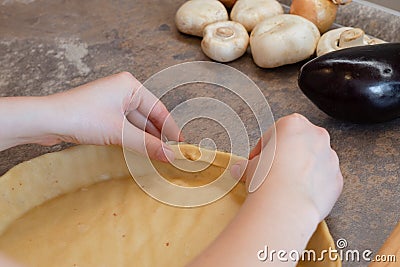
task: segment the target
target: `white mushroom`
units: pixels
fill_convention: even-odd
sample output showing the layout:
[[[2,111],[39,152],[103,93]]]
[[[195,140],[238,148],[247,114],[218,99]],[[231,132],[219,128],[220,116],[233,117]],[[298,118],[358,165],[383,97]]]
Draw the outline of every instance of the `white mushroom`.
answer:
[[[226,21],[229,19],[227,11],[224,5],[220,1],[216,0],[191,0],[184,3],[178,10],[175,17],[175,22],[177,27],[180,32],[188,34],[202,37],[203,31],[206,26],[211,23],[219,21]]]
[[[274,0],[238,0],[233,7],[230,15],[232,20],[241,23],[250,33],[254,27],[260,22],[267,18],[278,15],[284,13],[283,9],[281,5],[278,1]]]
[[[249,40],[249,36],[244,26],[239,23],[232,21],[224,21],[210,24],[205,27],[203,34],[203,39],[201,43],[201,47],[204,53],[209,57],[214,60],[221,62],[228,62],[237,59],[245,53],[248,46]]]
[[[250,44],[254,62],[260,67],[267,68],[272,68],[288,64],[296,63],[309,57],[314,54],[320,35],[318,28],[313,23],[302,17],[295,15],[283,14],[265,20],[257,25],[252,32],[250,36]]]
[[[320,39],[318,43],[317,50],[317,57],[333,51],[339,50],[345,48],[357,46],[378,44],[381,43],[385,43],[385,41],[375,38],[371,38],[366,35],[362,29],[349,27],[343,27],[326,32]]]
[[[351,0],[346,1],[342,0],[293,0],[290,7],[290,14],[298,15],[303,17],[311,21],[317,26],[321,33],[326,32],[332,25],[336,18],[337,11],[339,5],[343,5],[347,4],[351,2]]]

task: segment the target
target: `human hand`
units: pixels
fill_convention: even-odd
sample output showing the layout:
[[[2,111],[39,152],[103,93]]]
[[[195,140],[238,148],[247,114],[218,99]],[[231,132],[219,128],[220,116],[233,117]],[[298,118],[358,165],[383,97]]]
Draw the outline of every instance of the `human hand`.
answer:
[[[23,266],[16,262],[15,262],[4,255],[0,252],[0,266],[3,267],[21,267]]]
[[[53,123],[52,132],[56,133],[56,140],[48,139],[42,144],[49,144],[62,141],[84,144],[110,145],[122,145],[122,139],[124,133],[124,145],[129,148],[142,153],[147,153],[150,158],[164,161],[173,160],[174,154],[161,139],[161,132],[168,140],[181,141],[180,130],[161,101],[145,88],[129,73],[124,72],[97,80],[67,91],[47,97],[57,118]]]
[[[248,164],[244,175],[249,185],[261,185],[256,191],[249,189],[250,193],[236,216],[211,246],[207,249],[191,263],[190,267],[201,266],[295,266],[296,262],[273,260],[259,261],[255,253],[266,246],[272,251],[303,251],[316,228],[319,222],[323,220],[332,208],[342,189],[342,178],[336,153],[331,149],[329,135],[325,129],[315,126],[302,116],[298,114],[293,114],[276,121],[276,127],[270,129],[266,132],[250,155],[250,160],[242,162],[241,166],[235,165],[244,169]],[[241,171],[232,167],[231,172],[236,178],[240,177]],[[222,257],[229,254],[231,257]]]
[[[247,168],[244,176],[247,177],[247,183],[254,186],[261,183],[266,178],[264,183],[256,194],[272,194],[276,196],[276,201],[282,201],[288,208],[307,209],[314,212],[320,222],[328,215],[340,194],[343,184],[343,180],[339,165],[339,161],[335,151],[331,149],[329,133],[324,129],[314,125],[301,115],[293,114],[277,121],[275,129],[271,128],[265,134],[251,153]],[[276,130],[276,149],[272,141]],[[273,158],[274,149],[275,153]]]

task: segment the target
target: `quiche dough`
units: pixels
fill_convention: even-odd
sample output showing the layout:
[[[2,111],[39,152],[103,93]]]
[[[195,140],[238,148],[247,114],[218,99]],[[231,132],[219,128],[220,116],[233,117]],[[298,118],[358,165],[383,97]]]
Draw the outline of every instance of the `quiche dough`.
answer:
[[[399,222],[393,231],[379,250],[375,257],[378,256],[378,260],[372,262],[369,266],[370,267],[392,267],[399,266],[398,260],[400,257],[400,247],[399,243],[400,237],[400,224]],[[395,258],[393,258],[394,255]],[[392,258],[390,259],[391,256]]]
[[[210,244],[236,214],[246,197],[245,185],[239,182],[229,193],[213,203],[197,208],[180,208],[164,204],[147,195],[132,179],[126,166],[121,148],[116,147],[78,146],[63,151],[44,155],[16,166],[0,178],[0,251],[28,266],[184,266]],[[157,163],[156,168],[170,182],[185,186],[202,185],[211,182],[232,163],[242,158],[222,152],[213,153],[205,151],[199,155],[199,148],[189,145],[180,145],[182,155],[177,157],[177,162],[186,160],[211,162],[212,164],[196,174],[194,178],[186,172],[182,172],[171,166]],[[322,222],[309,242],[307,249],[314,249],[317,253],[324,249],[334,248],[334,243],[325,222]],[[340,260],[335,262],[301,262],[297,266],[341,266]],[[148,170],[143,173],[149,174]]]

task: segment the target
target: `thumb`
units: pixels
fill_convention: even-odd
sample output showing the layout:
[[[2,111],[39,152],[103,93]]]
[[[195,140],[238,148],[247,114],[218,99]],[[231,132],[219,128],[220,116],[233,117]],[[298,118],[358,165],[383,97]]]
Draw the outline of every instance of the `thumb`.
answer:
[[[246,170],[246,165],[247,167],[248,161],[247,160],[243,160],[239,161],[230,167],[230,172],[231,174],[234,179],[237,180],[245,181],[245,176],[244,174]]]
[[[253,159],[249,160],[244,160],[237,163],[231,167],[231,173],[234,178],[239,179],[245,181],[248,192],[251,193],[255,192],[263,183],[267,177],[268,172],[270,167],[269,162],[271,160],[262,160],[260,155],[256,155]]]
[[[123,146],[138,152],[149,157],[150,159],[157,160],[164,162],[172,162],[175,158],[175,154],[171,148],[156,137],[146,132],[145,132],[126,121],[125,121],[123,129],[123,133],[122,140]]]

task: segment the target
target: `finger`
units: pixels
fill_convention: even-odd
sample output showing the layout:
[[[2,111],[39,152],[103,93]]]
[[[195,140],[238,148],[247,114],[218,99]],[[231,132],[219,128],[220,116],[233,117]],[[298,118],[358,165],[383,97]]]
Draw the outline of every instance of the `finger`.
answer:
[[[330,149],[331,145],[331,138],[329,132],[325,128],[317,126],[313,126],[316,127],[316,130],[321,137],[321,141],[322,139],[326,145],[327,144]]]
[[[158,138],[161,139],[161,133],[153,123],[149,120],[144,117],[141,113],[136,110],[133,110],[126,116],[129,122],[131,123],[138,128],[149,133]]]
[[[343,178],[340,167],[340,160],[336,152],[332,148],[331,151],[331,155],[332,159],[331,160],[333,165],[336,166],[337,166],[337,179],[339,192],[338,193],[340,194],[343,188]]]
[[[180,130],[173,118],[170,115],[167,109],[161,101],[149,91],[145,87],[141,86],[135,93],[132,98],[130,106],[134,109],[136,109],[152,122],[154,126],[168,138],[168,140],[183,141],[183,139],[180,134]]]
[[[253,149],[250,153],[248,158],[250,159],[248,160],[252,160],[255,157],[260,153],[263,146],[263,137],[261,137],[254,148]]]
[[[282,128],[292,133],[301,131],[305,129],[309,129],[310,127],[314,127],[315,125],[310,122],[307,118],[302,115],[297,113],[293,113],[293,114],[280,118],[276,123],[276,127],[278,128]]]
[[[271,127],[270,131],[266,133],[263,137],[264,141],[262,141],[263,145],[259,153],[254,156],[249,162],[246,170],[244,175],[249,194],[250,193],[254,192],[259,189],[266,179],[271,168],[275,157],[276,145],[275,140],[271,140],[275,134],[275,127]]]
[[[336,180],[337,178],[338,187],[338,191],[337,193],[338,197],[339,197],[343,189],[344,182],[342,173],[341,172],[339,168],[337,175]]]
[[[249,155],[250,160],[254,158],[255,156],[259,155],[261,151],[270,141],[273,135],[275,135],[278,125],[285,125],[282,127],[285,127],[295,125],[299,122],[303,124],[305,123],[308,125],[313,125],[307,118],[300,114],[296,113],[289,115],[281,118],[265,132]]]
[[[275,133],[275,124],[268,128],[268,129],[263,135],[260,139],[257,144],[251,152],[250,151],[249,158],[250,160],[261,153],[261,151],[270,140]]]
[[[247,167],[248,161],[246,160],[242,160],[231,166],[230,171],[231,174],[233,178],[237,180],[244,181],[246,180],[246,178],[244,174]]]
[[[19,265],[21,264],[15,262],[4,255],[0,253],[0,266],[7,267],[21,267],[24,265]]]
[[[246,187],[249,188],[250,184],[251,184],[256,172],[258,164],[260,163],[260,155],[256,155],[253,159],[248,161],[247,167],[244,172],[242,180],[244,180],[246,183]]]
[[[164,143],[161,140],[150,134],[145,132],[126,121],[124,125],[123,134],[123,145],[128,148],[148,156],[149,158],[165,162],[170,162],[174,160],[175,156],[173,151]]]
[[[256,155],[253,159],[248,161],[247,164],[246,168],[243,175],[242,180],[246,181],[247,185],[253,177],[255,171],[258,163],[260,159],[259,160],[259,155]]]
[[[178,141],[182,142],[184,139],[183,135],[172,116],[164,106],[167,114],[163,122],[163,124],[161,128],[161,135],[169,140]]]

